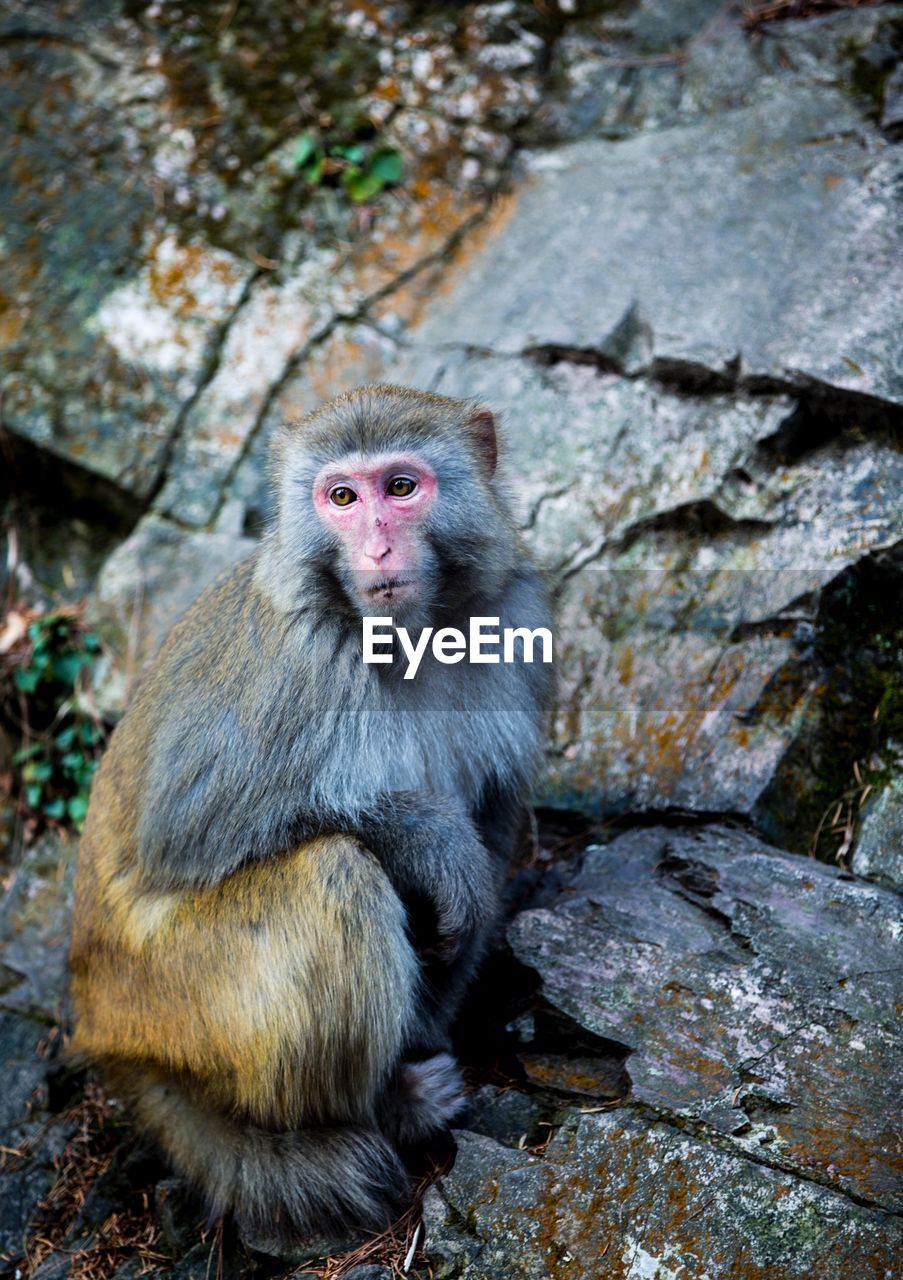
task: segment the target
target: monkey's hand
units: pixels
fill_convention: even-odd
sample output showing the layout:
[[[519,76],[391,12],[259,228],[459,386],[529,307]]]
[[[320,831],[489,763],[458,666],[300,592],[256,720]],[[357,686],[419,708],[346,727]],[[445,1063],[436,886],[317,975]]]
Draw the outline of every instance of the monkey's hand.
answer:
[[[497,876],[488,851],[479,839],[474,837],[472,841],[459,841],[438,867],[432,895],[436,916],[437,937],[434,950],[440,960],[449,963],[484,940],[498,913],[498,893]]]
[[[436,935],[421,950],[448,963],[467,950],[481,945],[498,915],[500,871],[463,806],[453,797],[393,792],[367,820],[361,833],[367,846],[377,855],[400,895],[407,901],[418,900],[432,904]]]

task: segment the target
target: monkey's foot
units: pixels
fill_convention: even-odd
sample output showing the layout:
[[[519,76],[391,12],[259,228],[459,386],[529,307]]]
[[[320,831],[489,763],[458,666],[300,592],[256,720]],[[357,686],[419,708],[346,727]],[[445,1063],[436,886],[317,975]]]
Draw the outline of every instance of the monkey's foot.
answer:
[[[402,1147],[415,1144],[446,1128],[449,1122],[460,1109],[463,1102],[463,1082],[459,1068],[453,1057],[445,1052],[421,1061],[402,1063],[394,1088],[386,1095],[380,1117],[382,1129]]]

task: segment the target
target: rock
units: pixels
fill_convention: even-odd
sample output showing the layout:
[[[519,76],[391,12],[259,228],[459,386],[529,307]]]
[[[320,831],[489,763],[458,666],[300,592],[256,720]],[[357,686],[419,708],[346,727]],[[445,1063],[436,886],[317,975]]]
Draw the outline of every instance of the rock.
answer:
[[[876,647],[874,677],[891,688],[896,676],[879,653],[894,650],[899,551],[881,552],[903,539],[903,519],[895,495],[903,484],[902,456],[879,435],[846,437],[824,412],[786,396],[678,388],[564,361],[545,368],[529,360],[419,347],[405,352],[389,376],[443,393],[485,399],[501,412],[526,539],[558,588],[556,651],[559,691],[548,774],[539,795],[543,803],[607,816],[634,809],[743,813],[763,824],[771,837],[807,849],[826,806],[847,787],[855,759],[869,753],[863,732],[874,710],[873,694],[862,690],[863,704],[839,717],[837,686]],[[847,620],[855,599],[853,629]]]
[[[503,1275],[537,1280],[564,1274],[589,1280],[608,1275],[655,1280],[700,1280],[717,1275],[781,1276],[783,1280],[845,1280],[853,1274],[891,1279],[902,1233],[898,1221],[889,1215],[860,1207],[833,1192],[715,1148],[678,1129],[625,1112],[577,1117],[555,1137],[542,1160],[515,1152],[476,1135],[459,1133],[457,1162],[431,1195],[427,1253],[432,1264],[435,1246],[439,1276],[456,1275],[468,1280],[492,1280]]]
[[[109,311],[109,324],[97,323],[104,301],[116,293],[122,273],[135,270],[144,227],[151,210],[151,192],[143,183],[128,186],[122,181],[129,162],[113,109],[96,90],[111,79],[111,70],[78,49],[69,38],[49,40],[38,31],[6,44],[0,56],[0,109],[13,128],[4,132],[5,154],[0,167],[0,202],[5,211],[2,292],[4,423],[45,448],[76,461],[85,459],[94,471],[140,493],[148,492],[175,421],[173,392],[133,359],[137,349],[127,345],[130,324],[138,325],[142,318],[134,299],[130,310],[124,293],[117,313],[122,326],[121,341]],[[161,274],[180,273],[187,247],[170,241],[172,253]],[[177,341],[173,341],[170,369],[190,377]],[[156,315],[151,311],[144,323],[152,331]],[[68,159],[60,165],[61,142]],[[78,84],[89,90],[82,98]]]
[[[671,126],[745,106],[774,92],[776,83],[793,84],[800,92],[822,85],[834,86],[871,113],[880,95],[898,40],[899,5],[868,6],[791,21],[765,23],[754,33],[743,29],[740,13],[729,13],[714,0],[672,7],[652,1],[629,5],[622,13],[591,14],[572,23],[557,44],[551,60],[549,90],[527,131],[527,139],[546,145],[588,136],[611,138]],[[891,83],[884,87],[883,102],[892,101]]]
[[[559,694],[550,767],[540,800],[605,816],[626,811],[684,809],[747,815],[775,840],[809,849],[826,810],[850,787],[854,765],[875,748],[862,728],[873,714],[862,655],[893,644],[898,625],[874,606],[895,591],[894,546],[901,541],[899,451],[883,443],[899,428],[898,386],[886,339],[896,303],[884,283],[894,225],[888,180],[893,157],[845,91],[856,57],[875,56],[894,13],[871,12],[776,27],[749,55],[759,66],[744,82],[734,47],[751,48],[746,37],[728,27],[694,47],[685,73],[707,56],[723,79],[744,84],[740,108],[624,142],[594,142],[534,156],[530,180],[459,268],[458,279],[408,334],[409,346],[387,377],[454,395],[475,395],[499,408],[507,424],[527,539],[558,585]],[[874,623],[841,653],[835,634],[848,609],[847,590]],[[795,241],[790,222],[821,227],[819,238]],[[639,5],[624,21],[639,30],[648,6]],[[879,663],[878,679],[890,690],[894,672]],[[565,199],[570,215],[560,228],[555,213]],[[825,143],[827,121],[845,135]],[[657,52],[638,38],[635,53]]]
[[[482,1243],[472,1236],[462,1233],[458,1228],[457,1217],[442,1192],[441,1183],[435,1183],[427,1190],[423,1203],[423,1242],[435,1280],[449,1280],[468,1274],[468,1264],[473,1262],[482,1251]],[[490,1148],[495,1150],[495,1144],[490,1143]]]
[[[552,53],[549,88],[533,121],[527,127],[527,138],[542,143],[569,141],[591,133],[609,137],[674,123],[679,116],[682,82],[693,60],[693,42],[717,20],[720,8],[716,0],[696,0],[676,7],[656,0],[642,0],[618,10],[580,16],[563,34]]]
[[[548,1129],[540,1127],[549,1110],[537,1098],[513,1089],[505,1090],[486,1085],[467,1097],[461,1113],[455,1117],[455,1123],[466,1129],[485,1135],[506,1146],[523,1148],[537,1144],[548,1136]]]
[[[899,890],[903,890],[903,773],[896,772],[887,784],[868,802],[861,819],[860,830],[852,860],[852,869],[858,874],[884,882]]]
[[[48,1066],[47,1058],[41,1056],[40,1049],[48,1034],[48,1027],[35,1019],[3,1009],[0,1013],[0,1059],[3,1065],[4,1089],[0,1098],[0,1125],[7,1136],[3,1141],[9,1144],[9,1135],[15,1134],[17,1141],[24,1136],[31,1136],[32,1129],[29,1123],[31,1105],[41,1105],[45,1097]]]
[[[298,271],[276,285],[265,281],[252,290],[244,307],[236,315],[225,338],[217,370],[187,414],[178,447],[167,472],[167,482],[156,504],[161,511],[194,525],[206,525],[214,515],[224,486],[242,457],[248,441],[275,388],[279,387],[292,361],[297,362],[306,347],[334,318],[340,304],[332,275],[337,257],[334,253],[308,259]]]
[[[900,281],[894,282],[894,159],[847,98],[828,88],[776,88],[765,100],[707,121],[615,142],[589,141],[552,153],[536,154],[512,216],[469,265],[451,297],[420,327],[421,343],[458,343],[513,354],[535,347],[599,352],[632,314],[641,313],[651,338],[651,367],[688,366],[722,374],[737,361],[743,378],[813,379],[862,394],[900,401],[903,385],[891,336],[900,325]]]
[[[50,1063],[47,1051],[48,1029],[46,1024],[18,1013],[0,1010],[0,1063],[4,1085],[0,1100],[0,1131],[5,1152],[0,1174],[0,1269],[4,1259],[19,1259],[24,1251],[26,1230],[35,1213],[36,1206],[53,1184],[57,1175],[54,1162],[59,1156],[69,1132],[66,1125],[54,1127],[46,1112]],[[9,994],[5,990],[0,997],[0,1002],[6,1003]]]
[[[134,1257],[129,1259],[117,1268],[113,1274],[114,1280],[138,1280],[139,1277],[147,1274],[145,1269],[146,1265],[145,1261],[139,1257]]]
[[[129,539],[122,543],[104,566],[89,603],[90,615],[108,647],[94,683],[99,708],[110,717],[122,712],[135,681],[171,629],[204,588],[253,550],[254,542],[236,532],[189,532],[153,513],[143,518]]]
[[[289,1262],[296,1268],[306,1263],[322,1261],[336,1254],[343,1254],[356,1248],[365,1242],[366,1237],[357,1232],[350,1231],[344,1234],[330,1234],[314,1235],[304,1240],[294,1239],[288,1240],[277,1230],[271,1233],[266,1230],[256,1231],[241,1229],[238,1233],[241,1244],[247,1249],[266,1258]]]
[[[215,1243],[198,1243],[174,1266],[172,1275],[180,1280],[205,1280],[211,1269],[217,1267],[217,1248]]]
[[[462,1115],[457,1163],[424,1199],[426,1246],[435,1280],[492,1277],[890,1277],[901,1245],[889,1107],[901,1064],[893,1001],[901,907],[881,881],[900,886],[899,779],[870,796],[852,852],[856,876],[770,848],[749,832],[833,859],[851,851],[824,816],[857,800],[898,734],[903,532],[894,185],[901,85],[891,62],[903,5],[872,5],[746,33],[719,0],[537,6],[526,0],[465,6],[238,6],[209,20],[180,6],[89,3],[19,7],[0,19],[0,104],[11,123],[0,178],[4,244],[0,274],[0,373],[13,483],[39,536],[22,535],[19,574],[78,593],[105,560],[91,608],[110,651],[97,702],[116,716],[139,670],[201,589],[245,554],[271,510],[264,463],[272,432],[335,393],[365,381],[398,380],[487,401],[505,417],[525,537],[557,589],[558,702],[542,801],[600,819],[665,813],[666,826],[637,828],[544,875],[539,861],[511,884],[528,909],[511,924],[505,1056],[522,1087],[480,1087]],[[28,854],[0,911],[1,1143],[28,1146],[0,1176],[0,1251],[21,1271],[25,1230],[74,1124],[53,1057],[65,1020],[65,954],[73,850],[49,842]],[[74,1235],[89,1241],[108,1215],[148,1194],[181,1280],[237,1275],[250,1261],[234,1241],[193,1246],[194,1209],[175,1182],[117,1150],[38,1273],[68,1274]],[[298,171],[299,134],[311,128],[330,144],[356,136],[362,131],[404,155],[404,185],[352,207],[335,172],[314,185]],[[277,1268],[278,1242],[256,1239],[251,1267]],[[512,162],[519,181],[486,209]],[[350,1242],[313,1241],[307,1260]],[[375,1265],[354,1268],[358,1280],[389,1276]],[[132,1256],[116,1272],[126,1280],[145,1265]]]
[[[890,75],[885,89],[881,121],[882,128],[890,132],[898,133],[903,126],[903,64],[899,64]]]
[[[615,1099],[622,1095],[623,1070],[620,1062],[601,1060],[592,1057],[541,1053],[520,1053],[518,1057],[531,1084],[573,1095],[581,1095],[593,1099]]]
[[[48,1192],[55,1179],[54,1170],[48,1165],[37,1165],[29,1163],[24,1167],[0,1171],[0,1267],[5,1267],[6,1259],[20,1259],[24,1253],[28,1225],[33,1217],[36,1206]]]
[[[25,1012],[58,1023],[64,1016],[67,982],[69,927],[76,857],[76,842],[73,838],[61,839],[48,834],[32,847],[12,874],[11,881],[0,907],[0,949],[2,953],[2,1003],[5,1008]]]
[[[886,1105],[903,1063],[894,1009],[897,940],[903,921],[899,897],[813,861],[782,853],[741,832],[723,828],[677,831],[657,829],[636,830],[588,853],[553,909],[523,912],[507,935],[518,959],[541,974],[543,998],[590,1032],[626,1046],[632,1098],[763,1163],[818,1181],[884,1209],[900,1208],[900,1189],[891,1168],[895,1146]]]
[[[62,1280],[73,1272],[73,1258],[65,1251],[50,1253],[30,1274],[38,1280]]]
[[[183,11],[94,7],[76,17],[55,8],[1,16],[0,107],[9,122],[0,172],[0,201],[5,212],[0,298],[4,426],[52,455],[113,483],[119,499],[136,499],[198,526],[206,524],[267,404],[310,344],[321,339],[340,316],[355,316],[405,283],[479,217],[511,147],[510,131],[538,101],[544,40],[486,5],[453,16],[451,32],[441,15],[422,15],[422,36],[412,48],[406,14],[385,14],[382,20],[322,4],[296,8],[281,2],[265,13],[233,14],[222,29]],[[375,191],[357,204],[343,191],[341,152],[363,132],[367,154],[396,153],[405,175],[403,199]],[[298,148],[308,139],[331,152],[329,170],[311,183],[298,165]]]
[[[174,1258],[187,1253],[196,1241],[199,1228],[203,1223],[205,1215],[198,1197],[185,1180],[175,1177],[169,1177],[159,1181],[154,1188],[154,1213],[166,1249]]]

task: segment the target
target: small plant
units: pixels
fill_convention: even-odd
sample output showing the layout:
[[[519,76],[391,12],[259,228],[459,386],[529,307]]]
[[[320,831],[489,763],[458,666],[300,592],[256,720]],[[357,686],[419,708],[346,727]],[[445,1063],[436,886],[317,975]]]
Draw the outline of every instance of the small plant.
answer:
[[[369,143],[334,144],[322,140],[316,133],[306,132],[297,139],[294,154],[294,162],[302,176],[311,186],[316,187],[333,177],[340,181],[352,202],[362,203],[373,198],[388,187],[396,185],[404,179],[404,163],[401,155],[395,148]]]
[[[91,676],[102,651],[98,637],[84,627],[79,609],[68,608],[45,614],[34,614],[19,609],[9,612],[0,639],[0,698],[4,720],[20,739],[12,755],[12,790],[32,829],[50,822],[81,830],[87,810],[90,787],[106,737],[106,728],[93,710],[90,697]]]

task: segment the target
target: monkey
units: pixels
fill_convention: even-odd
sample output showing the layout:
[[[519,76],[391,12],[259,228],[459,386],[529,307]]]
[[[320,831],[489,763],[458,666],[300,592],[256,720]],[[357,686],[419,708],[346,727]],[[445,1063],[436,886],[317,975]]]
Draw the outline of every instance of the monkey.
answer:
[[[503,883],[541,757],[552,686],[551,667],[527,662],[453,665],[425,656],[413,682],[402,679],[402,661],[366,666],[362,660],[362,618],[378,614],[398,624],[465,627],[474,615],[529,629],[550,625],[549,594],[519,535],[499,464],[495,415],[480,404],[389,385],[371,385],[337,397],[276,432],[270,448],[275,518],[252,554],[206,589],[171,631],[114,731],[94,783],[79,852],[70,961],[75,1054],[101,1069],[178,1171],[198,1189],[211,1213],[290,1244],[325,1234],[380,1231],[408,1201],[411,1151],[446,1129],[461,1103],[462,1078],[452,1050],[451,1025],[499,921]]]

